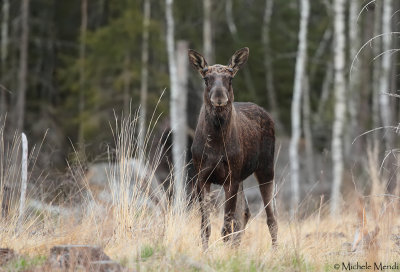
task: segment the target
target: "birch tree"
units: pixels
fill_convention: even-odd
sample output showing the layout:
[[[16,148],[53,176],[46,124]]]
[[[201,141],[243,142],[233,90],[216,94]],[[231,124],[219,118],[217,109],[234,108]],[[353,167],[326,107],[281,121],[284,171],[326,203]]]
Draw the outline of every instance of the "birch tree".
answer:
[[[176,59],[175,50],[174,31],[173,0],[166,0],[166,29],[167,31],[166,36],[168,60],[171,90],[170,103],[170,114],[173,144],[172,147],[172,151],[174,174],[174,185],[175,203],[178,208],[183,201],[185,170],[185,156],[184,154],[186,146],[186,102],[181,101],[184,95],[179,88]],[[187,56],[187,50],[184,55]]]
[[[2,11],[1,35],[1,76],[2,84],[5,84],[6,64],[7,57],[8,53],[8,29],[9,15],[9,11],[10,5],[9,0],[3,0]],[[4,115],[7,111],[6,95],[6,91],[5,90],[0,88],[0,115]]]
[[[144,145],[146,133],[146,123],[147,107],[148,85],[148,70],[149,48],[149,33],[150,17],[151,7],[150,0],[144,0],[143,22],[142,45],[142,52],[141,61],[142,65],[141,74],[141,80],[140,103],[140,107],[139,130],[139,143],[138,145],[140,150],[144,150]]]
[[[304,85],[304,79],[307,55],[307,40],[308,22],[310,9],[309,0],[300,0],[300,29],[298,39],[299,39],[295,70],[295,74],[293,94],[291,110],[291,120],[292,134],[290,142],[289,151],[291,175],[291,182],[292,198],[291,208],[292,216],[300,200],[299,179],[299,162],[298,145],[301,134],[301,128],[300,124],[301,114],[301,105],[302,89]]]
[[[391,59],[392,55],[390,54],[391,44],[391,35],[389,34],[392,30],[391,26],[392,12],[392,0],[383,0],[382,28],[383,33],[382,40],[382,52],[381,71],[379,83],[379,95],[380,113],[382,125],[386,127],[393,125],[392,122],[392,109],[390,103],[390,99],[389,95],[382,93],[389,93],[390,84],[391,66]],[[390,132],[385,133],[385,144],[386,150],[393,148],[393,134]]]
[[[20,51],[19,66],[18,83],[17,104],[16,102],[15,112],[16,128],[18,131],[22,131],[24,125],[25,109],[25,101],[27,85],[28,61],[28,53],[29,31],[29,24],[28,26],[29,18],[29,0],[23,0],[21,4],[21,30]]]
[[[343,167],[343,128],[345,120],[346,107],[345,96],[345,79],[344,75],[345,59],[345,18],[344,14],[345,0],[334,0],[333,6],[334,12],[334,73],[335,71],[334,80],[334,93],[335,95],[333,133],[332,138],[332,152],[333,174],[333,181],[331,193],[331,203],[330,210],[332,215],[336,214],[338,210],[340,194],[340,188],[342,183]]]
[[[80,118],[79,127],[79,133],[78,138],[80,146],[82,147],[84,143],[84,123],[85,119],[83,118],[85,106],[85,66],[86,42],[87,20],[87,0],[81,0],[81,18],[80,39],[79,56],[80,60],[79,75],[79,114]]]

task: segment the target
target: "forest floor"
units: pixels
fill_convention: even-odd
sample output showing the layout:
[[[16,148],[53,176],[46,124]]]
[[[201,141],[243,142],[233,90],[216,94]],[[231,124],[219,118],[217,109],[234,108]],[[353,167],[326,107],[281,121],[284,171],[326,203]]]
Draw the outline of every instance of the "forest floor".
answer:
[[[167,201],[153,201],[158,191],[151,187],[159,161],[144,157],[138,162],[145,162],[135,167],[131,160],[141,154],[134,145],[135,120],[122,121],[115,131],[116,144],[115,153],[111,155],[114,165],[104,173],[96,171],[106,184],[101,190],[98,183],[91,185],[86,172],[82,170],[73,172],[72,183],[80,186],[65,203],[45,200],[44,186],[31,185],[31,189],[36,189],[36,193],[28,194],[25,215],[18,224],[18,209],[19,195],[15,193],[8,218],[0,218],[0,271],[62,271],[49,266],[50,251],[54,246],[67,245],[91,245],[99,247],[113,260],[119,264],[127,271],[338,271],[361,270],[365,271],[400,270],[400,224],[398,204],[398,197],[386,194],[384,183],[380,180],[377,160],[372,160],[372,153],[368,153],[368,176],[360,178],[365,185],[370,183],[371,191],[363,197],[353,191],[344,192],[340,213],[336,217],[329,214],[329,200],[306,198],[313,204],[301,203],[294,219],[284,213],[288,198],[282,199],[278,188],[277,206],[279,231],[277,247],[273,249],[262,206],[253,206],[252,215],[243,234],[241,244],[237,247],[224,243],[220,234],[223,218],[221,202],[211,217],[211,235],[208,249],[203,251],[200,236],[200,216],[197,203],[191,209],[184,203],[177,208],[169,205]],[[12,181],[19,180],[20,164],[13,148],[5,150],[0,138],[0,173],[1,189]],[[15,258],[4,261],[1,248],[11,248],[16,254]],[[146,175],[134,174],[135,169],[139,172],[146,168]],[[21,146],[18,138],[12,146]],[[108,188],[108,196],[104,198],[104,188]],[[4,192],[0,190],[0,199],[4,200]],[[60,193],[46,199],[55,199]],[[33,169],[34,156],[30,161]]]
[[[212,216],[212,232],[208,251],[203,252],[201,244],[200,235],[200,217],[198,212],[194,210],[174,213],[170,211],[163,216],[156,213],[136,214],[127,218],[118,218],[118,213],[113,209],[107,210],[91,208],[81,212],[87,216],[38,216],[26,221],[20,234],[16,235],[14,231],[14,222],[2,222],[0,235],[1,247],[11,248],[20,256],[2,265],[0,271],[33,271],[52,270],[45,269],[50,250],[53,246],[69,244],[87,244],[100,246],[109,257],[119,263],[129,271],[345,271],[348,265],[372,265],[367,271],[378,271],[374,265],[398,265],[395,270],[399,270],[400,236],[400,222],[394,208],[388,208],[378,220],[362,221],[365,226],[360,225],[358,203],[347,207],[340,216],[333,218],[327,215],[324,207],[302,220],[292,221],[283,219],[279,219],[279,245],[275,249],[271,247],[270,237],[265,221],[265,215],[261,213],[253,215],[248,224],[242,239],[242,243],[236,248],[226,244],[222,240],[220,234],[222,214]],[[359,239],[360,243],[354,242],[360,229],[369,240]]]

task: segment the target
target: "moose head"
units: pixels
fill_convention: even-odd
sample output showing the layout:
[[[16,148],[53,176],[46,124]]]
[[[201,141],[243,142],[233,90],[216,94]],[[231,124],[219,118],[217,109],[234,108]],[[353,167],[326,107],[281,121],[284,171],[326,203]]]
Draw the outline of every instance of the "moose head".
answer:
[[[235,52],[226,66],[224,65],[217,64],[210,66],[207,63],[204,57],[196,51],[190,49],[188,53],[190,63],[200,74],[203,78],[205,83],[205,99],[215,108],[224,107],[233,103],[234,97],[232,85],[232,80],[238,71],[247,61],[249,53],[249,49],[246,47]]]

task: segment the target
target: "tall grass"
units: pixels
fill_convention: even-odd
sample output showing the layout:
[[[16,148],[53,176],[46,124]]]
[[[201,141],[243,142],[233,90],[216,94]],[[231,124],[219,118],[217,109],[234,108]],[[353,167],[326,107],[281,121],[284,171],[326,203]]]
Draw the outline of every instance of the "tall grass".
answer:
[[[378,173],[378,165],[372,149],[369,154],[365,169],[369,169],[370,185],[373,189],[364,199],[362,210],[368,220],[364,222],[359,217],[358,196],[348,195],[344,204],[343,213],[334,218],[329,216],[328,202],[322,202],[309,217],[293,221],[281,215],[279,221],[278,248],[272,250],[270,237],[263,211],[256,213],[249,222],[239,247],[233,247],[223,243],[220,234],[223,218],[222,212],[212,213],[211,219],[212,233],[210,239],[210,247],[205,253],[202,249],[200,237],[200,215],[196,204],[191,209],[185,202],[178,213],[166,198],[161,185],[154,183],[156,170],[163,155],[163,141],[155,145],[155,155],[150,157],[147,153],[152,142],[157,140],[152,135],[157,117],[149,126],[144,149],[139,148],[136,141],[137,134],[142,132],[136,130],[138,117],[136,113],[116,120],[112,128],[116,147],[110,149],[107,171],[108,189],[111,196],[111,202],[105,202],[99,199],[99,192],[93,189],[86,177],[82,167],[74,172],[74,181],[82,186],[81,191],[84,201],[76,204],[71,211],[61,205],[57,206],[62,212],[55,213],[47,208],[28,212],[21,235],[15,235],[14,229],[16,210],[11,208],[10,219],[0,221],[0,247],[11,247],[21,254],[32,256],[47,255],[52,246],[62,244],[92,244],[102,246],[108,255],[128,267],[146,271],[260,271],[264,270],[285,271],[335,271],[334,264],[374,261],[382,261],[385,265],[397,260],[400,248],[395,244],[400,227],[397,210],[391,207],[397,200],[386,198],[382,190],[382,178]],[[4,147],[4,140],[0,141],[0,176],[2,184],[19,178],[19,166],[15,156],[19,151],[20,139],[16,136],[8,148]],[[372,231],[376,225],[381,229],[376,238],[379,246],[372,250],[368,249],[357,252],[350,252],[348,243],[352,243],[360,223],[368,223],[367,232]],[[34,200],[32,195],[28,196],[28,203]]]

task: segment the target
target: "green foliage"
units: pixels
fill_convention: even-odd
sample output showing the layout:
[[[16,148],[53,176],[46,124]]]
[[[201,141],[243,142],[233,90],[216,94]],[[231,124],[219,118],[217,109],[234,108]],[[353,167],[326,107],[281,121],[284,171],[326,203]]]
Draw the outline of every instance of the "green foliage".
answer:
[[[22,256],[12,261],[11,261],[4,267],[4,271],[11,271],[15,272],[20,271],[24,271],[43,265],[46,261],[47,258],[44,256],[36,256],[31,258]]]
[[[151,255],[152,257],[154,253],[154,249],[153,247],[149,245],[146,245],[141,248],[141,253],[140,255],[142,259],[146,259],[151,257]]]

